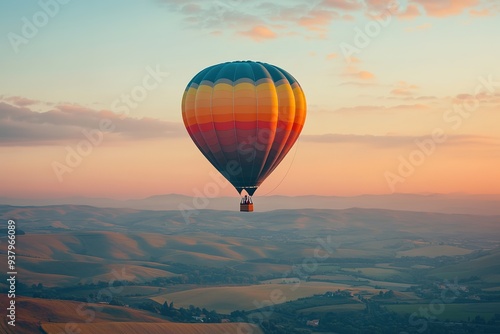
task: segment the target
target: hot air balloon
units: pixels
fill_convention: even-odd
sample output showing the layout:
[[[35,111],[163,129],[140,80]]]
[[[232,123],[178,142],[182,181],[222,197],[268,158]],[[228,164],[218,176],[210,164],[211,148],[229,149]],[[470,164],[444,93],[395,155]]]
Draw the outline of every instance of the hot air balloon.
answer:
[[[276,66],[261,62],[247,61],[237,61],[218,64],[206,68],[197,74],[188,84],[183,95],[182,104],[182,117],[188,133],[198,148],[206,158],[235,188],[242,195],[246,192],[240,203],[240,211],[253,211],[252,197],[257,189],[285,157],[299,137],[306,118],[306,102],[304,93],[299,83],[291,74]]]

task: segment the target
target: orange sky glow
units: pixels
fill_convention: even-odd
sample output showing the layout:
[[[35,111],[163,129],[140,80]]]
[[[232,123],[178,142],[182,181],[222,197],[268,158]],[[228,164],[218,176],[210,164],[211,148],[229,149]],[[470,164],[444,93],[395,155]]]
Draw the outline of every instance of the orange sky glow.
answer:
[[[324,195],[351,196],[363,194],[416,193],[447,193],[500,194],[500,78],[498,32],[500,28],[500,4],[487,0],[403,0],[395,8],[392,2],[383,0],[347,1],[277,1],[266,5],[263,1],[233,2],[217,7],[212,3],[172,1],[117,2],[113,1],[95,5],[73,2],[63,6],[47,25],[38,27],[37,35],[26,37],[22,17],[30,17],[44,9],[35,4],[1,4],[0,31],[6,37],[1,40],[0,70],[3,79],[0,84],[0,197],[25,198],[101,197],[128,199],[175,193],[194,196],[208,192],[210,196],[238,196],[234,188],[223,182],[191,141],[182,122],[180,105],[183,92],[190,79],[204,67],[227,61],[251,59],[277,65],[290,72],[300,83],[307,97],[308,113],[302,135],[287,157],[257,192],[255,196],[278,195]],[[111,18],[104,14],[119,4],[123,16]]]

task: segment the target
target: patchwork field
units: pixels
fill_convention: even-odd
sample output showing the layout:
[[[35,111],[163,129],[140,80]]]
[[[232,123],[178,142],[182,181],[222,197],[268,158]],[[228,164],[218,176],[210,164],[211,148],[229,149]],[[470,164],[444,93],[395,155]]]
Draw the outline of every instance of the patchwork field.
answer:
[[[19,208],[0,206],[0,214],[18,219],[20,233],[16,240],[19,315],[15,333],[41,333],[41,325],[46,332],[59,334],[66,323],[78,323],[81,333],[142,333],[146,331],[168,333],[238,333],[239,321],[252,321],[251,315],[260,316],[263,307],[273,305],[277,311],[261,329],[266,333],[302,333],[307,329],[306,320],[314,316],[333,327],[344,324],[337,332],[348,332],[354,323],[361,328],[377,328],[382,332],[394,332],[395,323],[408,325],[407,313],[428,306],[427,302],[439,297],[447,279],[461,286],[457,304],[448,304],[438,319],[467,322],[477,315],[492,323],[486,325],[496,330],[495,315],[500,307],[500,248],[500,217],[439,214],[368,209],[326,210],[283,210],[245,215],[233,212],[202,211],[187,225],[179,212],[106,209],[79,206],[31,207]],[[178,323],[233,321],[233,324],[171,324],[167,320]],[[446,333],[448,324],[433,322],[434,332]],[[0,282],[2,293],[0,304],[5,302],[4,294],[8,289],[5,282]],[[0,332],[10,333],[4,318],[0,322]],[[0,249],[0,262],[7,263],[6,253]],[[0,236],[0,242],[4,244],[5,236]],[[391,321],[379,321],[384,316]]]
[[[441,256],[452,256],[470,254],[474,250],[454,246],[446,245],[435,245],[429,246],[416,248],[409,250],[397,252],[397,256],[401,257],[406,256],[414,257],[419,256],[432,257],[430,258]]]
[[[391,278],[396,277],[404,278],[407,274],[398,270],[394,269],[374,268],[347,268],[342,271],[347,272],[358,273],[366,277],[378,280],[382,280]]]
[[[362,290],[368,293],[376,294],[379,290],[368,287],[354,288],[349,285],[341,284],[314,282],[302,282],[298,284],[266,284],[246,286],[224,287],[214,287],[202,288],[166,294],[151,298],[159,303],[172,302],[177,306],[186,307],[190,305],[196,305],[210,310],[213,309],[221,313],[229,313],[235,310],[250,310],[258,308],[265,301],[269,303],[273,299],[273,304],[277,304],[319,294],[323,294],[329,291],[344,290],[348,290],[356,293]]]

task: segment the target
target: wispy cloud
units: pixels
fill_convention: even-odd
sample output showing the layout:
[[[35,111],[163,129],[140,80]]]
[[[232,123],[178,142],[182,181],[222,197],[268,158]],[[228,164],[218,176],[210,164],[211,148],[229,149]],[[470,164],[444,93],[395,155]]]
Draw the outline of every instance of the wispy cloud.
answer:
[[[361,1],[355,0],[323,0],[321,3],[322,7],[328,8],[332,8],[340,10],[348,11],[352,11],[361,9],[363,7],[363,3]]]
[[[185,135],[185,131],[180,123],[167,122],[150,118],[136,119],[122,116],[106,110],[94,110],[82,106],[70,104],[60,104],[45,112],[36,112],[29,108],[16,105],[12,103],[8,103],[4,100],[0,105],[0,146],[9,146],[16,145],[25,146],[48,145],[58,145],[66,143],[71,140],[80,140],[84,138],[81,131],[91,131],[95,129],[99,129],[101,120],[108,120],[115,130],[107,135],[112,141],[123,140],[137,140],[151,138],[162,138]]]
[[[29,106],[42,103],[42,102],[37,100],[31,99],[25,97],[17,96],[11,96],[3,97],[3,95],[0,99],[2,99],[14,105],[23,107],[25,106]]]
[[[423,24],[411,27],[409,27],[405,28],[405,31],[410,32],[414,32],[427,30],[431,28],[432,26],[432,24],[430,23],[425,23]]]
[[[385,135],[369,135],[347,134],[324,134],[322,135],[303,135],[301,140],[308,142],[340,144],[356,144],[365,145],[378,148],[385,148],[404,147],[414,145],[416,141],[428,139],[428,136]],[[493,147],[500,144],[500,138],[474,135],[448,135],[446,142],[442,145],[453,146],[475,145]]]
[[[452,100],[453,103],[462,103],[465,101],[472,101],[476,100],[482,103],[488,103],[496,105],[498,107],[500,107],[500,93],[495,93],[493,94],[491,93],[482,92],[474,96],[474,95],[467,93],[461,93],[456,95]]]
[[[340,82],[339,86],[353,86],[363,88],[370,88],[382,86],[381,84],[374,82],[368,82],[350,81]]]
[[[300,0],[295,0],[279,2],[271,2],[264,0],[247,1],[239,0],[221,0],[207,1],[155,0],[169,7],[170,11],[181,13],[186,27],[207,30],[211,34],[231,30],[237,35],[247,37],[257,41],[286,36],[303,36],[309,38],[311,33],[324,39],[334,21],[353,20],[357,17],[366,16],[371,18],[394,6],[395,0],[318,0],[314,1]],[[458,15],[467,12],[474,16],[488,15],[496,11],[483,8],[480,0],[408,0],[405,7],[398,6],[398,10],[392,13],[403,19],[410,19],[419,16],[428,16],[436,18]],[[278,34],[274,28],[281,26],[282,31]]]
[[[327,55],[326,58],[327,60],[331,60],[339,58],[338,57],[338,53],[331,53]]]
[[[392,89],[390,93],[391,95],[400,96],[411,96],[415,94],[419,87],[417,85],[408,83],[404,81],[399,81],[393,89]]]
[[[491,0],[484,8],[480,8],[470,9],[469,12],[470,16],[475,17],[479,17],[492,16],[500,14],[500,3],[492,1]]]
[[[412,2],[420,5],[424,10],[427,15],[433,17],[444,17],[449,16],[458,15],[464,12],[465,10],[474,8],[481,4],[479,0],[411,0]]]
[[[369,71],[360,68],[361,60],[355,57],[351,57],[350,63],[347,63],[342,72],[341,75],[355,80],[360,80],[360,82],[373,82],[375,78],[375,74]]]
[[[345,107],[339,108],[331,112],[338,113],[367,113],[384,112],[409,111],[409,110],[416,111],[428,110],[430,108],[426,105],[422,104],[404,104],[400,105],[392,106],[370,105],[362,105],[351,107]]]
[[[402,19],[412,19],[421,15],[421,13],[418,7],[419,6],[417,6],[413,4],[409,4],[406,9],[399,14],[398,17]]]
[[[313,31],[326,32],[326,28],[334,18],[338,18],[339,17],[338,13],[330,11],[318,10],[311,10],[303,16],[298,20],[298,24],[303,27],[309,30]]]
[[[264,26],[255,26],[249,30],[240,32],[238,33],[241,35],[249,37],[256,41],[260,41],[265,40],[274,39],[278,36],[275,32],[268,28]]]
[[[248,37],[256,41],[260,41],[264,38],[255,38],[262,35],[262,29],[256,27],[264,27],[268,29],[277,25],[285,30],[279,36],[301,35],[309,38],[311,32],[317,36],[324,37],[326,32],[333,21],[350,20],[354,18],[350,13],[362,10],[364,2],[356,0],[327,0],[317,1],[295,0],[279,3],[262,0],[251,1],[235,0],[219,0],[202,2],[173,0],[157,0],[161,3],[167,5],[170,11],[174,11],[182,14],[184,22],[187,28],[209,29],[217,31],[230,29],[238,35]],[[272,34],[273,38],[278,36]],[[265,36],[269,36],[267,31]]]

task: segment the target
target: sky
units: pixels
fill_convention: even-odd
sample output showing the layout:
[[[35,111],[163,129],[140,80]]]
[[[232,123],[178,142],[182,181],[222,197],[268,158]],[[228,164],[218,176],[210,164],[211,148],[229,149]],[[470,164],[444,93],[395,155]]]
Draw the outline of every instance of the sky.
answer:
[[[130,0],[88,1],[54,0],[25,1],[5,0],[0,6],[0,197],[25,198],[103,197],[125,199],[175,193],[193,196],[237,196],[235,189],[223,182],[192,142],[182,123],[181,101],[184,90],[193,76],[208,66],[232,60],[256,60],[276,65],[291,73],[301,84],[307,99],[307,119],[301,137],[282,163],[257,191],[255,195],[325,195],[350,196],[362,194],[418,193],[500,194],[500,42],[500,2],[495,0],[307,0],[267,1],[220,0],[208,1],[154,0],[134,1]]]

